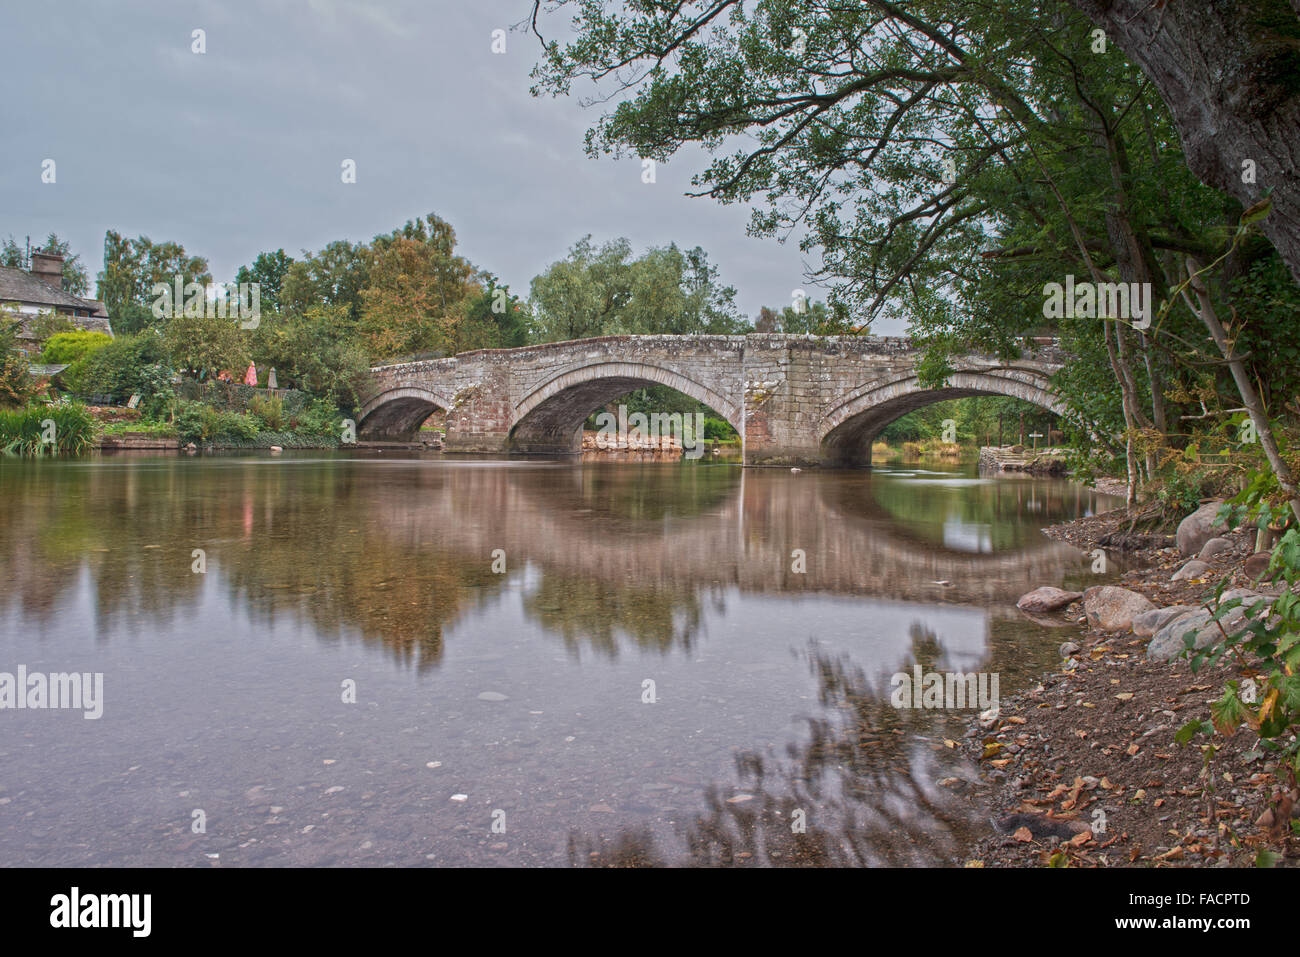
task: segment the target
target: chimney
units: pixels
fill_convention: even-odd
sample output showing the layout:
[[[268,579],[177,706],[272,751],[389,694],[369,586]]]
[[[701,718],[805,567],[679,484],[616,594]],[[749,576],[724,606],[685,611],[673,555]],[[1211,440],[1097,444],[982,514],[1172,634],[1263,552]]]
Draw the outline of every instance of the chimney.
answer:
[[[57,254],[53,254],[40,251],[33,251],[30,258],[31,264],[31,275],[59,289],[63,289],[63,272],[64,256]]]

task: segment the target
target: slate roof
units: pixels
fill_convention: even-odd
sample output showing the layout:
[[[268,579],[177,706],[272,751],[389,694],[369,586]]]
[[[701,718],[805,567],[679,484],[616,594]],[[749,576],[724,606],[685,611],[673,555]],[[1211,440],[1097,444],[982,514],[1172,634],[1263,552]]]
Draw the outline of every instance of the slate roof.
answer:
[[[80,298],[48,283],[21,269],[0,266],[0,302],[19,302],[68,308],[94,316],[107,318],[107,313],[102,302]]]

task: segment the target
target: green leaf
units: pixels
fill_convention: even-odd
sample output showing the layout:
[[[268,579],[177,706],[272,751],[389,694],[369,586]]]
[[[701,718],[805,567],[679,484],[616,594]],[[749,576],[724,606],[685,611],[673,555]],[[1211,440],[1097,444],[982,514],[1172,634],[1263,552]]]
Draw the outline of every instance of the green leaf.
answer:
[[[1186,745],[1194,738],[1197,733],[1202,731],[1205,723],[1194,719],[1186,724],[1177,731],[1175,735],[1175,741],[1180,745]]]

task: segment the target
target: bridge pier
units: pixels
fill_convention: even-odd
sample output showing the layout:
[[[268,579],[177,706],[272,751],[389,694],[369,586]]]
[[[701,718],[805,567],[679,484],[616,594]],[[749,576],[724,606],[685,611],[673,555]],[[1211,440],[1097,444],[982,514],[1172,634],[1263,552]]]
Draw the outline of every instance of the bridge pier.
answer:
[[[456,389],[447,408],[445,450],[454,452],[503,454],[508,451],[513,412],[512,404],[509,399],[509,377],[505,369],[490,366],[483,369],[473,378],[467,377],[463,364],[457,361],[455,385]]]

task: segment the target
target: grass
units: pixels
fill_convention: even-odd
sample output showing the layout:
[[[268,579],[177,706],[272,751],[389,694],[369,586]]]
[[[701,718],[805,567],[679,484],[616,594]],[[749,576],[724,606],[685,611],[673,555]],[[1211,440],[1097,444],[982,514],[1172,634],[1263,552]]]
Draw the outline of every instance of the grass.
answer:
[[[44,454],[80,454],[89,450],[93,444],[95,423],[85,406],[75,403],[62,402],[49,405],[33,404],[17,410],[0,410],[0,452],[11,455],[36,456]]]
[[[137,420],[135,421],[124,421],[109,423],[101,423],[100,434],[104,436],[110,436],[119,437],[129,433],[173,438],[179,435],[174,425],[167,423]]]

